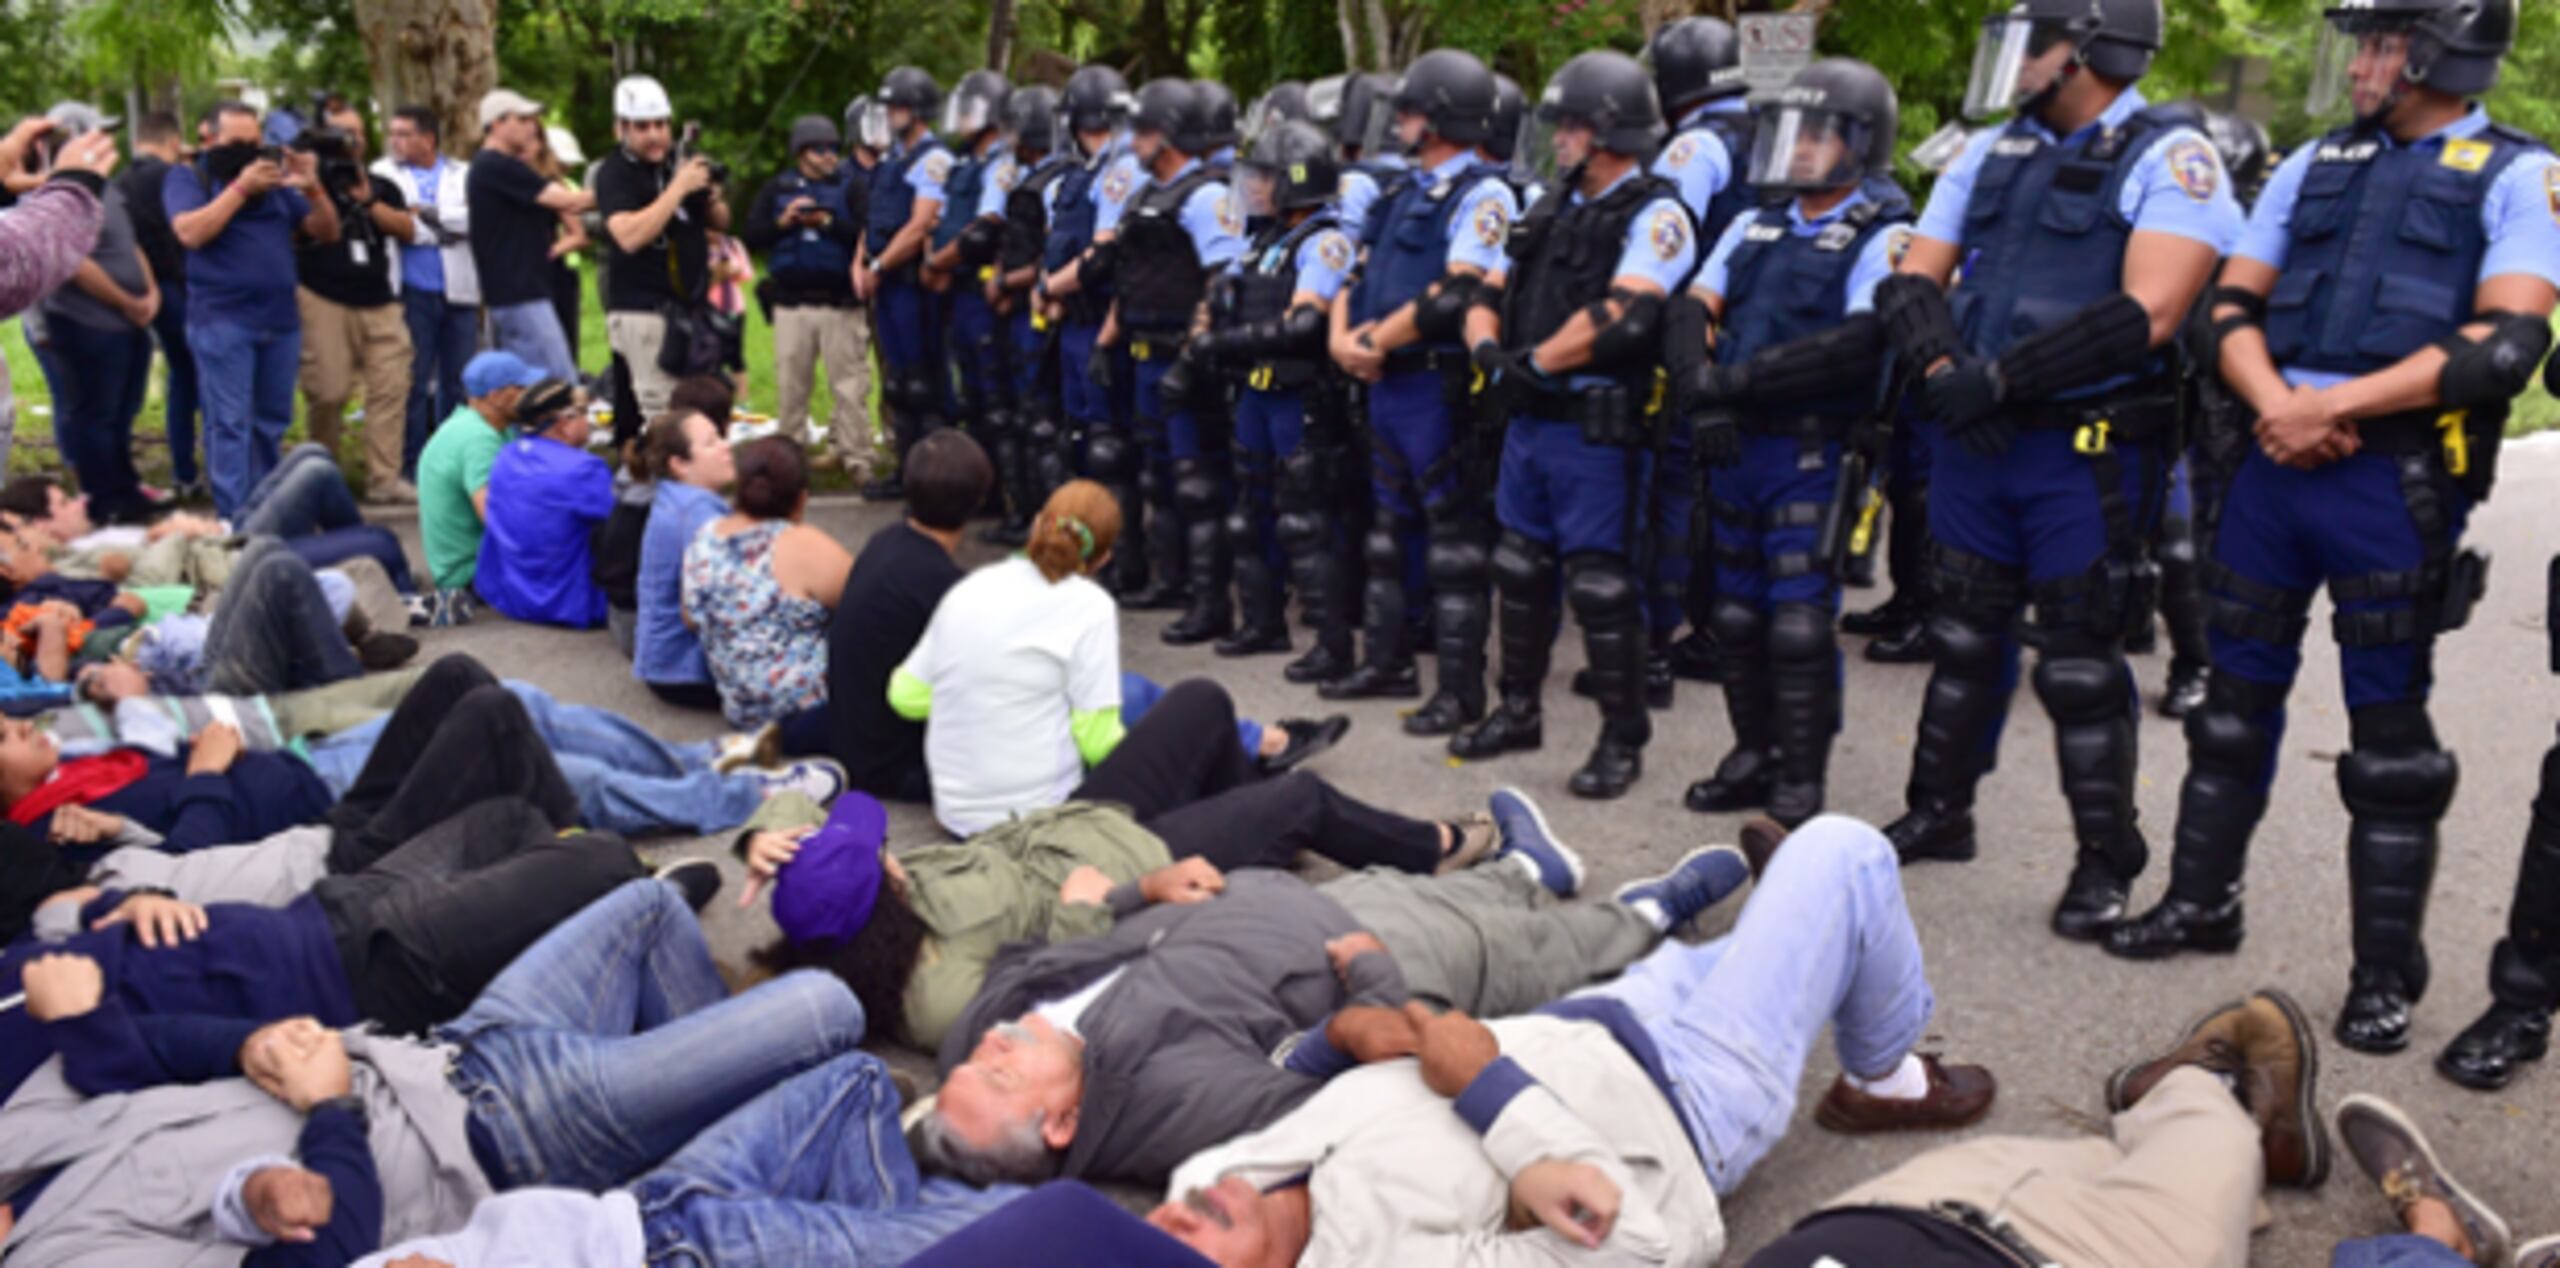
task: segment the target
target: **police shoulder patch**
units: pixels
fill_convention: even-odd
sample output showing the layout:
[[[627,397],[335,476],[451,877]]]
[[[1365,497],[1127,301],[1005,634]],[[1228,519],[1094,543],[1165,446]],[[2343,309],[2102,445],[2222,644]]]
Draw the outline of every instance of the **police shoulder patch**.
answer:
[[[992,178],[998,191],[1010,193],[1018,183],[1021,174],[1019,166],[1014,160],[1007,158],[998,163]]]
[[[1487,197],[1479,201],[1471,222],[1474,233],[1480,243],[1488,247],[1501,245],[1508,236],[1509,218],[1499,198]]]
[[[1240,233],[1243,227],[1243,219],[1237,199],[1231,191],[1219,190],[1214,199],[1215,215],[1219,229],[1230,234]]]
[[[947,153],[937,152],[927,158],[923,166],[923,175],[928,182],[939,184],[946,180],[951,166],[951,159]]]
[[[1687,244],[1690,231],[1688,215],[1676,206],[1666,204],[1657,207],[1650,217],[1646,233],[1658,258],[1667,261],[1677,257]]]
[[[1914,227],[1907,225],[1897,225],[1887,231],[1886,240],[1887,257],[1890,263],[1898,269],[1908,254],[1917,236]]]
[[[1684,168],[1696,157],[1697,141],[1695,134],[1684,134],[1676,139],[1664,156],[1664,164],[1674,170]]]
[[[2190,136],[2177,140],[2167,151],[2166,160],[2169,173],[2182,191],[2196,202],[2210,202],[2221,187],[2222,169],[2219,157],[2210,144],[2201,138]]]
[[[2546,164],[2544,175],[2544,183],[2548,207],[2555,222],[2560,222],[2560,161],[2554,161]]]
[[[1349,239],[1342,233],[1329,231],[1319,235],[1315,244],[1318,259],[1326,268],[1339,272],[1347,270],[1352,263],[1353,253]]]
[[[1129,195],[1132,183],[1131,169],[1124,165],[1115,165],[1108,172],[1103,183],[1102,191],[1105,198],[1114,202],[1122,201]]]

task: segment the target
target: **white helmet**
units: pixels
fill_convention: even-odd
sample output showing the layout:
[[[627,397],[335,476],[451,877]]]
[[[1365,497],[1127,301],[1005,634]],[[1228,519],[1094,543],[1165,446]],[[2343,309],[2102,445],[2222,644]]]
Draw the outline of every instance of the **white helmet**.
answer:
[[[663,86],[653,76],[633,75],[620,80],[615,86],[613,95],[615,118],[628,121],[670,120],[672,114],[671,102]]]

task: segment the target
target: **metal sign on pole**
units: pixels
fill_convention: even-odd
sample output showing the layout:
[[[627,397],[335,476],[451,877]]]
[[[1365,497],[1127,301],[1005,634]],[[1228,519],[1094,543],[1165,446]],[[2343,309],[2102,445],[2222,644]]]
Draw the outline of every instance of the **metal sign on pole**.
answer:
[[[1755,99],[1770,96],[1785,86],[1795,74],[1814,59],[1817,19],[1813,13],[1743,14],[1739,22],[1742,70]]]

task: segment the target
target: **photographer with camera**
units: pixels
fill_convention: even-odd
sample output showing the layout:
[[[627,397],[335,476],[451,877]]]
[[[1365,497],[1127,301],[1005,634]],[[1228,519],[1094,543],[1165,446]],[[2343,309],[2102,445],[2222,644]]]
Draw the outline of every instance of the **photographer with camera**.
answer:
[[[484,95],[478,107],[483,139],[465,180],[470,229],[468,241],[489,321],[492,346],[512,353],[563,382],[580,378],[576,357],[551,293],[551,266],[564,215],[577,216],[595,205],[590,194],[543,175],[532,165],[544,147],[543,105],[508,89],[496,89]]]
[[[400,295],[412,350],[411,381],[404,434],[402,474],[413,479],[417,458],[437,423],[463,403],[462,369],[477,349],[481,289],[468,238],[467,166],[447,159],[440,149],[441,120],[432,108],[411,104],[395,111],[387,127],[387,155],[372,166],[376,178],[400,191],[416,222],[414,237],[401,251]]]
[[[188,256],[187,340],[197,362],[206,423],[205,452],[218,514],[231,517],[279,458],[282,438],[291,424],[302,333],[296,298],[295,239],[332,243],[342,228],[332,199],[305,196],[316,188],[317,156],[263,144],[257,111],[242,102],[225,101],[208,111],[209,144],[195,163],[173,169],[164,184],[163,205]]]
[[[350,106],[336,106],[320,114],[318,125],[300,132],[290,148],[315,156],[318,187],[335,209],[343,230],[335,241],[306,243],[296,254],[300,278],[298,297],[303,327],[301,375],[309,437],[337,456],[344,411],[360,380],[364,393],[365,500],[380,504],[415,504],[417,490],[402,476],[413,357],[407,321],[398,290],[402,251],[415,239],[415,219],[398,184],[374,178],[366,169],[366,121]]]
[[[593,182],[598,208],[605,219],[608,274],[605,303],[611,348],[626,361],[643,418],[665,412],[669,393],[678,379],[717,370],[726,360],[735,325],[717,319],[705,302],[708,283],[708,230],[728,230],[731,214],[719,187],[726,168],[691,150],[691,126],[684,146],[678,146],[668,94],[654,78],[633,75],[617,83],[613,96],[621,145],[598,166]]]
[[[773,327],[781,433],[807,445],[810,441],[810,402],[820,361],[832,398],[828,437],[832,458],[858,485],[872,479],[874,462],[869,418],[870,354],[868,334],[852,285],[852,263],[862,235],[868,188],[859,167],[842,159],[841,137],[833,121],[812,114],[795,120],[789,136],[794,165],[765,183],[751,203],[741,237],[748,246],[766,255],[768,276],[760,291]]]
[[[132,425],[146,394],[151,356],[150,327],[163,297],[141,252],[122,186],[108,185],[102,197],[104,218],[97,242],[70,280],[39,304],[28,332],[54,392],[54,432],[64,460],[75,474],[94,514],[109,523],[134,522],[151,510],[132,459]],[[64,102],[47,111],[56,126],[50,141],[60,145],[90,134],[113,134],[123,123],[82,102]]]

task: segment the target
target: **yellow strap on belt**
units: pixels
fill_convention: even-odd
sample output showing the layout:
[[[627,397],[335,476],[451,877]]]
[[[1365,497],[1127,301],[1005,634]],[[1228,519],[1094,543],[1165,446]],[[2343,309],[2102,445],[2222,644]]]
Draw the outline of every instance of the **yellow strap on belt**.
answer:
[[[2466,476],[2469,464],[2469,443],[2466,427],[2468,414],[2466,409],[2443,414],[2437,421],[2447,474],[2456,478]]]
[[[1047,317],[1042,313],[1035,311],[1031,316],[1031,327],[1035,332],[1044,333],[1049,329],[1050,323]]]
[[[1248,377],[1248,387],[1257,390],[1270,390],[1274,380],[1273,368],[1267,364],[1255,368]]]
[[[2083,426],[2074,434],[2073,447],[2078,454],[2093,456],[2105,453],[2111,448],[2111,423],[2107,420],[2101,419]]]
[[[1857,521],[1851,533],[1848,549],[1852,555],[1865,555],[1870,549],[1874,539],[1875,530],[1885,505],[1885,499],[1880,489],[1871,486],[1865,490]]]
[[[978,272],[977,277],[982,283],[994,280],[996,276],[996,269],[991,265],[982,267]]]
[[[1152,359],[1150,345],[1144,341],[1133,341],[1130,346],[1132,356],[1134,360],[1145,361]]]

